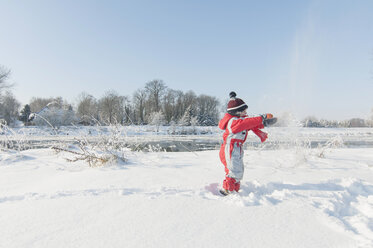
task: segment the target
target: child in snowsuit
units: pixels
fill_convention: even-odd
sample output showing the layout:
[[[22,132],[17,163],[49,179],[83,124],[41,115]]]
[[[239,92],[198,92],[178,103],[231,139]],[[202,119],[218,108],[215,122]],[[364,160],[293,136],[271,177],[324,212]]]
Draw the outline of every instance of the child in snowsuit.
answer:
[[[219,128],[225,131],[223,135],[223,139],[224,141],[221,147],[219,155],[222,163],[224,164],[226,176],[223,182],[223,187],[220,191],[224,196],[234,191],[239,191],[240,187],[240,180],[242,180],[244,171],[243,157],[244,153],[242,145],[246,140],[248,131],[253,131],[261,140],[262,143],[267,139],[268,135],[260,130],[261,129],[268,125],[275,124],[276,120],[271,113],[256,117],[248,117],[246,111],[248,107],[242,99],[236,97],[236,92],[230,92],[230,100],[227,107],[227,112],[223,118],[219,121]]]

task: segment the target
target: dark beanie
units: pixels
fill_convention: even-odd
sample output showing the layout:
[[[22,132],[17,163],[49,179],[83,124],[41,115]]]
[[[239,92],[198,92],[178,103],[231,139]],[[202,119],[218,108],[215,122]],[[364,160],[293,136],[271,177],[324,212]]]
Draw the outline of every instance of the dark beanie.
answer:
[[[236,98],[236,93],[232,91],[229,95],[230,97],[230,101],[228,102],[227,111],[229,114],[233,115],[237,115],[237,113],[243,111],[248,108],[248,107],[242,99],[238,98]]]

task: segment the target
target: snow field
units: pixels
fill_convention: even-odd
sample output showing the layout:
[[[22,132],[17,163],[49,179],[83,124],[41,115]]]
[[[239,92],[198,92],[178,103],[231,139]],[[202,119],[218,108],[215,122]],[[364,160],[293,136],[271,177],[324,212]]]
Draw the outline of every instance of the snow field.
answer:
[[[0,247],[234,247],[373,247],[373,148],[353,149],[327,149],[324,158],[319,157],[319,149],[249,150],[245,152],[245,173],[240,193],[222,197],[217,193],[224,176],[224,170],[218,158],[218,151],[178,153],[156,153],[128,152],[128,163],[115,163],[102,167],[91,168],[82,161],[73,163],[66,162],[67,154],[57,154],[48,149],[13,152],[0,152]]]

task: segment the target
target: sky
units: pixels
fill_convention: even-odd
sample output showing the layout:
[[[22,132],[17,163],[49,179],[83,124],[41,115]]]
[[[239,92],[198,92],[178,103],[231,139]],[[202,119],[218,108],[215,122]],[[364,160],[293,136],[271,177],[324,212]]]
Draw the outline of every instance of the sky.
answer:
[[[29,103],[32,97],[61,97],[75,104],[79,93],[86,92],[100,99],[107,91],[114,90],[120,94],[130,96],[137,90],[153,79],[161,79],[171,89],[186,91],[193,90],[197,95],[204,94],[217,97],[224,105],[230,91],[235,91],[249,106],[248,112],[254,114],[270,112],[279,115],[288,112],[299,118],[310,116],[321,118],[341,120],[357,117],[369,118],[373,105],[373,1],[369,0],[271,1],[250,1],[190,0],[186,1],[170,0],[139,1],[51,0],[40,1],[0,0],[0,64],[12,71],[10,82],[15,83],[13,94],[23,104]]]

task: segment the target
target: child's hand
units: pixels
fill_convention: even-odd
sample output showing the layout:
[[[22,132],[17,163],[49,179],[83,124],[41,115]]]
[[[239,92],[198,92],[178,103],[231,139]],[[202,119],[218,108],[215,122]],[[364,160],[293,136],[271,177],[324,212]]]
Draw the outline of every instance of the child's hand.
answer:
[[[269,113],[265,114],[261,115],[261,117],[264,119],[262,120],[272,119],[273,118],[273,114]]]
[[[262,114],[263,124],[265,126],[272,125],[276,123],[277,122],[277,118],[274,118],[272,114],[268,113],[263,115]]]

